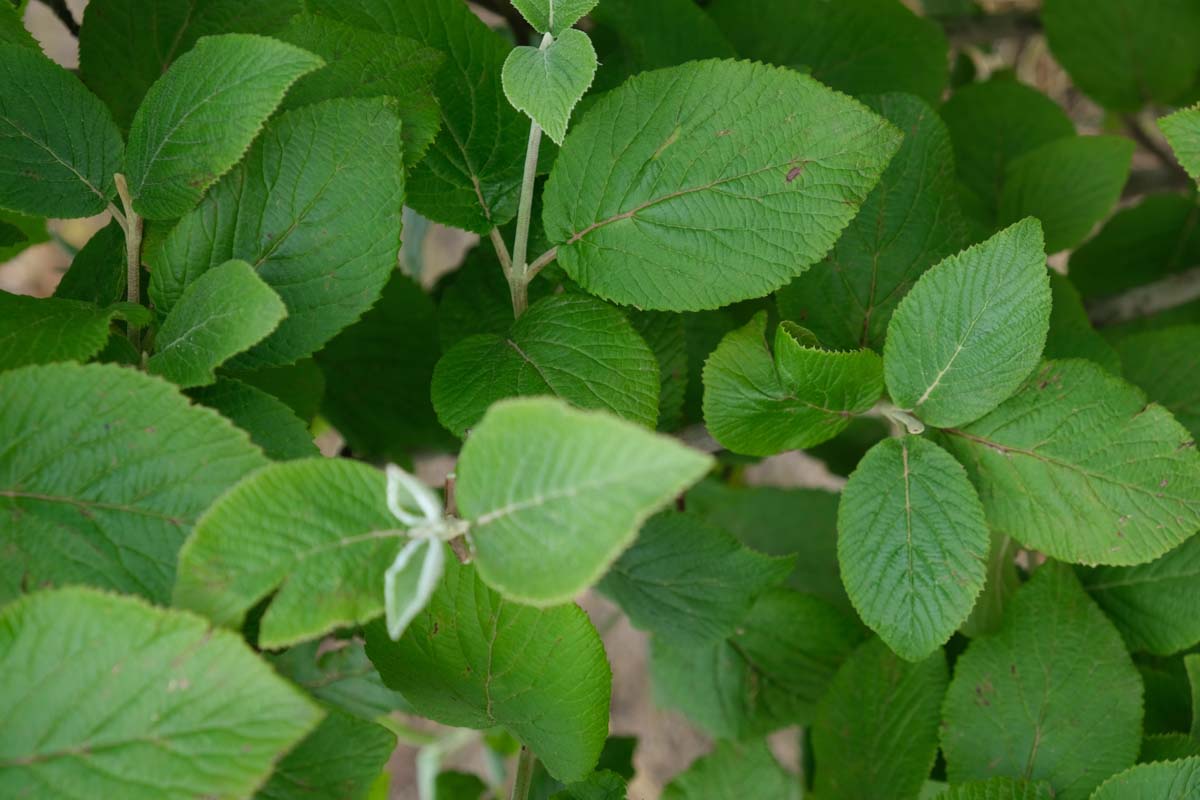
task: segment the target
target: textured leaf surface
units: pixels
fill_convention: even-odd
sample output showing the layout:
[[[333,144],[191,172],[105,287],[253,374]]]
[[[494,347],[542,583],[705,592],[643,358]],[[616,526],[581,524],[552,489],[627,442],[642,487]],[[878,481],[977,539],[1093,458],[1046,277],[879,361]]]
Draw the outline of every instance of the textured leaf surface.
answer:
[[[513,0],[513,4],[525,18],[537,31],[558,36],[573,25],[596,6],[598,0]]]
[[[149,219],[175,219],[192,209],[210,185],[233,166],[241,157],[294,80],[322,65],[323,61],[311,53],[273,39],[247,34],[227,34],[203,38],[192,50],[180,57],[148,91],[131,124],[125,164],[135,210]]]
[[[735,452],[753,455],[769,455],[787,450],[808,448],[834,437],[849,425],[854,415],[870,409],[883,393],[883,364],[873,351],[835,352],[814,347],[810,334],[785,322],[776,329],[774,353],[768,351],[765,339],[767,316],[760,312],[745,326],[727,335],[708,359],[704,369],[704,417],[710,433],[723,446]]]
[[[122,139],[107,109],[76,77],[41,54],[38,50],[21,45],[0,43],[0,207],[38,216],[83,217],[102,212],[115,194],[114,173],[121,171]]]
[[[29,31],[24,27],[21,12],[10,3],[0,4],[0,44],[8,44],[19,45],[36,50],[41,48]]]
[[[270,779],[255,796],[259,800],[347,800],[366,797],[371,784],[383,770],[396,744],[396,736],[380,725],[337,711],[330,711],[320,725],[278,763]]]
[[[174,578],[177,549],[201,512],[232,483],[267,462],[246,436],[210,410],[193,407],[167,382],[116,365],[59,365],[21,368],[0,376],[0,484],[0,553],[0,597],[7,598],[34,586],[85,583],[167,601]]]
[[[182,387],[206,385],[216,381],[215,369],[231,357],[247,349],[273,332],[288,313],[279,295],[259,277],[252,266],[241,260],[231,260],[204,273],[185,288],[178,302],[164,320],[155,338],[155,353],[147,363],[147,371],[164,377]]]
[[[185,288],[206,271],[234,258],[247,261],[282,298],[289,315],[270,337],[230,364],[243,369],[285,365],[313,352],[370,308],[395,268],[399,246],[404,187],[399,120],[386,98],[332,100],[281,114],[272,121],[244,160],[209,192],[200,206],[182,219],[157,251],[149,254],[152,299],[160,310],[169,311],[179,300]]]
[[[277,671],[323,702],[364,719],[373,720],[399,709],[407,709],[407,704],[401,695],[386,687],[378,673],[366,656],[363,642],[358,639],[339,643],[339,647],[332,649],[323,641],[311,641],[267,657]]]
[[[978,419],[1010,396],[1038,365],[1049,326],[1051,296],[1040,227],[1036,220],[1025,220],[944,261],[926,273],[896,309],[890,324],[883,359],[888,390],[895,403],[916,413],[924,422],[944,428]]]
[[[789,70],[744,62],[706,61],[639,75],[599,100],[568,135],[545,190],[543,218],[548,238],[558,244],[557,258],[570,276],[593,294],[638,307],[671,310],[715,308],[737,300],[765,295],[800,274],[829,250],[878,179],[899,143],[899,135],[888,123],[855,102]]]
[[[1053,800],[1054,796],[1048,783],[1021,781],[1003,777],[998,777],[983,781],[971,781],[951,787],[944,793],[936,796],[941,800]]]
[[[1001,624],[1005,610],[1022,583],[1014,561],[1021,546],[1006,534],[992,531],[986,567],[987,578],[983,591],[977,599],[969,617],[958,630],[970,639],[996,632]]]
[[[470,538],[481,578],[510,598],[545,605],[569,599],[597,580],[634,538],[642,522],[708,471],[712,458],[604,413],[577,411],[554,399],[536,398],[504,401],[493,406],[462,449],[458,465],[457,499],[461,515],[471,523]]]
[[[746,743],[719,742],[711,753],[695,761],[683,772],[675,777],[663,790],[662,800],[740,800],[747,797],[782,800],[795,796],[799,790],[795,777],[782,768],[774,757],[765,740],[755,740]]]
[[[683,408],[689,379],[685,325],[682,315],[667,312],[631,311],[628,315],[631,324],[655,355],[659,369],[659,392],[657,429],[664,432],[677,430],[683,424]]]
[[[1078,800],[1086,797],[1107,776],[1132,764],[1139,748],[1142,714],[1142,683],[1115,629],[1083,591],[1069,568],[1047,563],[1013,600],[998,634],[973,641],[958,659],[943,709],[942,746],[950,782],[978,780],[996,775],[1051,782],[1057,799]]]
[[[946,443],[965,465],[979,491],[990,525],[1028,546],[1065,561],[1096,564],[1136,564],[1155,559],[1200,529],[1200,456],[1191,444],[1192,436],[1160,406],[1147,403],[1143,393],[1089,362],[1069,360],[1044,364],[1012,397],[993,412],[965,428],[951,430]]]
[[[173,603],[202,613],[220,625],[239,627],[248,611],[267,595],[273,596],[259,624],[259,643],[264,648],[280,648],[312,638],[340,626],[366,622],[383,612],[383,574],[407,537],[386,507],[384,474],[363,464],[339,459],[310,459],[272,465],[241,482],[206,511],[181,551]]]
[[[487,334],[470,337],[458,343],[439,362],[433,376],[432,399],[441,423],[459,437],[475,426],[493,403],[506,397],[548,394],[558,396],[578,407],[605,410],[653,429],[658,416],[659,368],[653,353],[620,311],[596,299],[581,295],[558,295],[539,301],[511,326],[507,336]]]
[[[140,600],[79,588],[36,593],[10,604],[0,612],[0,668],[5,676],[0,694],[0,791],[6,797],[50,796],[72,800],[101,796],[145,800],[181,800],[203,796],[247,797],[269,775],[273,762],[317,724],[323,712],[257,658],[235,634],[211,630],[206,622],[190,614],[154,608]]]
[[[148,321],[146,310],[127,304],[113,305],[103,308],[90,303],[58,298],[39,298],[0,292],[0,371],[33,364],[42,364],[60,361],[86,361],[102,349],[109,338],[110,326],[114,319],[132,319],[140,325]]]
[[[838,519],[838,560],[847,592],[862,619],[899,655],[914,662],[930,655],[966,620],[985,582],[989,535],[982,506],[962,466],[933,442],[915,437],[885,439],[867,453],[843,490]]]
[[[91,302],[103,307],[126,299],[126,257],[124,233],[116,219],[97,231],[75,255],[68,270],[63,276],[55,290],[54,297]]]
[[[1122,375],[1122,364],[1117,352],[1093,326],[1078,292],[1068,278],[1051,270],[1050,275],[1052,307],[1044,355],[1047,359],[1081,358],[1092,361],[1115,375]]]
[[[649,519],[642,527],[635,544],[614,563],[599,588],[621,606],[633,624],[664,639],[692,644],[729,638],[748,613],[757,597],[766,590],[782,582],[792,570],[794,558],[764,556],[742,545],[730,534],[703,521],[699,516],[666,511]]]
[[[568,30],[545,48],[518,47],[509,54],[503,67],[502,80],[506,96],[513,105],[540,125],[555,144],[562,144],[572,111],[591,84],[597,69],[597,55],[588,35],[579,30]]]
[[[821,797],[871,800],[884,796],[898,800],[916,798],[931,768],[937,751],[940,708],[950,678],[943,653],[938,649],[922,661],[910,664],[897,656],[877,637],[861,645],[841,666],[819,708],[812,735],[816,771],[814,789]]]
[[[532,749],[552,776],[566,782],[580,779],[594,768],[607,735],[611,675],[600,638],[583,612],[573,604],[540,609],[514,604],[487,587],[471,567],[448,555],[444,580],[424,611],[417,616],[399,642],[392,642],[381,619],[367,627],[367,652],[388,686],[402,693],[419,714],[454,727],[488,728],[501,724]]]
[[[1181,760],[1138,765],[1106,781],[1092,796],[1092,800],[1190,800],[1200,794],[1200,756]]]
[[[1159,125],[1180,163],[1193,178],[1200,181],[1200,108],[1189,108],[1170,115],[1159,120]]]
[[[214,409],[250,435],[251,440],[272,460],[285,460],[316,456],[319,452],[307,427],[288,406],[272,395],[256,387],[233,378],[222,377],[212,385],[190,391],[189,395],[199,403]]]
[[[836,350],[863,347],[882,348],[887,326],[896,305],[925,270],[967,245],[966,232],[957,203],[954,156],[946,129],[935,111],[918,98],[909,95],[893,94],[866,100],[870,106],[905,133],[901,146],[856,216],[825,260],[779,291],[778,300],[781,315],[812,330],[823,344]]]
[[[1132,383],[1143,389],[1151,400],[1162,405],[1195,436],[1200,435],[1200,326],[1191,325],[1172,327],[1133,335],[1119,341],[1117,347],[1125,377]]]

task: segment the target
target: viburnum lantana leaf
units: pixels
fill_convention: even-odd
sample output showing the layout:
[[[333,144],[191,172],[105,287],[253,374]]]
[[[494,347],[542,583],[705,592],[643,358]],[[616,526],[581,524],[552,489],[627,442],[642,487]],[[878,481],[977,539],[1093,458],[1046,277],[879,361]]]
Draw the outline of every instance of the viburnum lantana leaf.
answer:
[[[711,457],[603,412],[582,412],[550,398],[504,400],[493,405],[462,448],[458,464],[457,502],[461,515],[470,524],[470,537],[480,578],[509,598],[541,606],[567,601],[595,582],[632,542],[642,522],[706,473],[712,464]]]
[[[676,431],[683,424],[683,410],[688,384],[688,355],[684,320],[682,315],[665,312],[641,311],[630,309],[628,315],[629,321],[642,339],[650,348],[658,362],[659,374],[659,391],[657,429],[664,432]]]
[[[990,525],[1030,547],[1062,560],[1082,563],[1124,565],[1144,563],[1165,554],[1200,529],[1200,457],[1192,443],[1192,436],[1163,407],[1148,403],[1142,392],[1087,361],[1047,362],[1008,400],[990,414],[963,428],[947,430],[946,444],[967,469],[978,490]]]
[[[1019,544],[1009,536],[992,530],[986,566],[986,582],[983,590],[977,599],[969,617],[959,628],[959,632],[971,639],[998,631],[1005,610],[1021,584],[1015,559],[1020,549]]]
[[[1105,781],[1092,796],[1090,800],[1187,800],[1200,792],[1200,756],[1175,761],[1139,764]]]
[[[334,800],[338,798],[365,798],[372,783],[379,776],[396,746],[396,736],[384,726],[335,710],[329,710],[320,725],[281,759],[268,781],[254,796],[255,800]]]
[[[985,582],[989,535],[981,503],[963,468],[939,446],[916,436],[883,440],[868,451],[843,490],[838,515],[838,550],[840,571],[849,596],[860,616],[895,653],[911,661],[924,659],[942,645],[967,618]]]
[[[1055,796],[1050,784],[1041,781],[1033,782],[1003,777],[998,777],[983,781],[972,781],[953,785],[945,792],[936,796],[941,800],[1054,800]]]
[[[727,335],[707,360],[704,370],[704,417],[711,435],[731,451],[752,455],[769,455],[787,450],[807,448],[833,438],[850,424],[855,414],[866,412],[879,400],[883,392],[882,361],[873,351],[838,352],[820,349],[809,332],[785,321],[776,329],[774,353],[768,351],[765,340],[767,316],[761,311],[745,326]]]
[[[0,795],[7,797],[47,796],[75,800],[104,796],[141,800],[208,796],[247,797],[269,776],[274,762],[315,727],[323,715],[318,705],[272,671],[236,634],[212,629],[206,621],[189,613],[152,607],[142,600],[81,588],[37,592],[0,609],[0,732]]]
[[[562,145],[572,111],[592,83],[597,67],[597,57],[589,36],[575,28],[563,32],[558,38],[542,47],[518,47],[510,53],[504,65],[502,78],[505,94],[514,106],[538,123],[555,143]]]
[[[447,555],[445,575],[426,609],[417,615],[400,641],[392,641],[381,619],[367,626],[367,653],[388,686],[400,692],[418,714],[448,725],[480,729],[504,726],[532,750],[553,777],[565,782],[581,779],[594,768],[607,736],[611,675],[600,638],[582,610],[572,604],[539,609],[513,603],[487,587],[477,576],[475,568]]]
[[[1194,180],[1200,180],[1200,108],[1192,107],[1161,118],[1158,123],[1180,163]]]
[[[250,265],[240,260],[231,260],[206,272],[186,287],[178,302],[164,320],[155,337],[155,352],[146,365],[148,372],[161,375],[183,388],[211,384],[216,380],[214,369],[231,357],[247,349],[270,334],[288,314],[280,297],[261,279]]]
[[[941,742],[951,783],[999,775],[1051,782],[1057,798],[1083,800],[1107,776],[1134,763],[1140,743],[1142,715],[1142,682],[1116,630],[1084,592],[1069,567],[1049,563],[1039,568],[1030,582],[1017,593],[997,634],[973,641],[958,659],[943,708]]]
[[[240,159],[295,79],[322,66],[322,60],[314,54],[270,38],[246,34],[229,34],[202,38],[194,48],[179,58],[148,91],[131,124],[125,166],[135,210],[149,219],[174,219],[191,210],[208,188]]]
[[[23,368],[0,374],[0,441],[23,444],[0,450],[0,578],[0,600],[6,600],[30,587],[82,583],[138,594],[160,603],[168,601],[175,575],[177,550],[201,512],[238,479],[268,463],[246,435],[210,410],[194,406],[166,381],[113,365],[58,364]]]
[[[509,396],[553,394],[580,408],[603,409],[652,429],[658,417],[659,369],[653,353],[621,312],[598,299],[576,294],[551,296],[534,304],[511,328],[506,336],[483,334],[461,340],[437,363],[430,392],[440,421],[450,431],[460,437],[477,424],[492,403]]]
[[[1079,293],[1068,278],[1054,271],[1049,271],[1052,296],[1052,308],[1044,355],[1048,359],[1079,358],[1089,360],[1103,367],[1114,375],[1122,375],[1121,359],[1111,344],[1093,327]]]
[[[21,13],[16,6],[6,3],[0,5],[0,44],[10,44],[23,46],[34,50],[41,49],[32,35],[23,25]]]
[[[0,291],[0,371],[28,365],[72,360],[84,362],[101,351],[109,338],[111,323],[117,319],[130,320],[137,328],[150,322],[149,312],[141,306],[127,303],[116,303],[103,308],[95,304],[60,298],[37,298]]]
[[[513,5],[536,30],[543,33],[549,33],[556,37],[565,32],[597,5],[598,0],[513,0]]]
[[[944,427],[970,422],[992,410],[1015,391],[1039,363],[1049,326],[1051,296],[1040,225],[1030,218],[1008,228],[987,240],[943,261],[925,273],[896,309],[889,326],[883,365],[891,400],[929,424]]]
[[[797,778],[782,767],[775,758],[765,740],[758,739],[744,742],[719,741],[711,753],[691,763],[685,771],[676,776],[663,790],[662,800],[740,800],[747,797],[766,798],[787,798],[799,795]]]
[[[937,754],[941,704],[950,678],[944,654],[939,648],[918,663],[905,663],[878,638],[872,638],[851,654],[836,674],[818,709],[811,736],[816,766],[814,789],[822,797],[867,800],[883,797],[916,798]]]
[[[368,720],[375,720],[399,709],[407,708],[407,703],[399,693],[387,688],[366,655],[362,639],[343,639],[335,642],[315,640],[266,656],[276,671],[302,688],[326,705]]]
[[[573,128],[562,148],[545,189],[543,219],[548,239],[557,244],[557,258],[569,276],[590,292],[620,303],[662,310],[692,310],[721,307],[733,301],[765,295],[800,274],[828,251],[876,182],[899,144],[899,132],[866,108],[794,71],[744,62],[712,60],[640,74],[600,99]]]
[[[1162,405],[1196,436],[1200,436],[1200,347],[1200,325],[1182,325],[1135,334],[1121,339],[1116,345],[1125,378],[1144,390],[1151,400]]]
[[[104,227],[92,235],[71,261],[70,267],[55,289],[54,297],[85,301],[104,306],[127,299],[126,249],[124,233],[118,221],[113,219]]]
[[[188,395],[198,403],[213,409],[250,435],[251,441],[260,447],[270,460],[289,460],[316,456],[320,454],[306,425],[293,410],[276,397],[254,386],[234,378],[220,377],[214,384],[189,391]]]
[[[104,210],[116,192],[113,174],[121,171],[122,139],[107,108],[72,74],[50,60],[37,49],[15,44],[0,43],[0,163],[0,207],[27,214],[67,218],[91,216]]]

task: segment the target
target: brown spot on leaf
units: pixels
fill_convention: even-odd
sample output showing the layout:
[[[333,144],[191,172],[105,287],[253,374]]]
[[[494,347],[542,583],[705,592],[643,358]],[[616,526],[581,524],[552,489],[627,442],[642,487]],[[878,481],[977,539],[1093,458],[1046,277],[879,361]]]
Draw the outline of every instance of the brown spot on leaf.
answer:
[[[794,167],[787,173],[786,182],[789,183],[793,182],[796,178],[803,174],[805,167],[803,163],[795,167]]]

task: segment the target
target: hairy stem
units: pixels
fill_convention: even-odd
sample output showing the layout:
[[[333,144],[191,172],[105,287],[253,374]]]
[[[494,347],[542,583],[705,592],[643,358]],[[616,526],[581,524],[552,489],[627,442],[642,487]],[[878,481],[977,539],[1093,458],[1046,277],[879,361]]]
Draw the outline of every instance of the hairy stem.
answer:
[[[527,800],[531,789],[534,770],[537,762],[536,756],[527,747],[522,746],[517,766],[517,770],[511,793],[511,800]]]
[[[113,177],[124,209],[123,225],[126,241],[127,299],[130,303],[141,304],[140,279],[142,241],[144,221],[134,210],[125,175],[118,173]],[[140,332],[130,324],[127,328],[128,336],[136,349],[140,350]]]

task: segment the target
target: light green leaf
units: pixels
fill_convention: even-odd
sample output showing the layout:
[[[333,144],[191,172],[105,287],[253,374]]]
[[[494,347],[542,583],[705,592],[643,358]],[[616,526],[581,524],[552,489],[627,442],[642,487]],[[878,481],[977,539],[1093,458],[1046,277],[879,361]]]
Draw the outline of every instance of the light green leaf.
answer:
[[[1081,577],[1085,587],[1121,632],[1131,650],[1167,655],[1188,649],[1200,641],[1200,593],[1196,590],[1200,583],[1200,537],[1192,536],[1183,544],[1152,562],[1131,567],[1103,567],[1082,572]]]
[[[94,304],[59,298],[37,298],[0,291],[0,371],[35,364],[43,364],[61,361],[86,361],[101,351],[109,339],[110,327],[115,319],[131,320],[138,326],[146,324],[150,316],[144,308],[126,303],[119,303],[102,308]]]
[[[1036,220],[1027,220],[1003,230],[990,239],[949,258],[928,271],[899,304],[890,323],[884,353],[884,367],[888,389],[893,401],[929,424],[945,428],[978,419],[1012,395],[1039,363],[1049,326],[1051,297],[1041,230]]]
[[[231,259],[245,260],[282,297],[289,315],[269,338],[229,363],[242,370],[286,365],[313,352],[371,307],[395,268],[399,248],[404,186],[399,120],[386,98],[332,100],[280,114],[267,127],[244,160],[209,192],[199,207],[180,220],[161,247],[146,257],[151,269],[151,295],[159,311],[170,312],[187,286],[206,271]]]
[[[598,0],[513,0],[513,5],[536,30],[543,33],[549,33],[556,37],[565,32],[597,5]]]
[[[854,415],[868,411],[883,394],[882,361],[873,351],[838,352],[820,349],[807,331],[785,322],[776,329],[774,353],[769,352],[765,340],[766,314],[760,311],[747,325],[727,335],[704,365],[704,417],[711,435],[728,450],[751,455],[769,455],[787,450],[808,448],[834,437],[849,425]]]
[[[103,306],[125,300],[127,295],[126,252],[124,232],[115,218],[94,234],[76,254],[55,290],[54,297],[83,301]]]
[[[274,649],[308,640],[341,626],[367,622],[384,611],[383,581],[385,572],[408,536],[386,507],[384,474],[366,465],[346,460],[317,458],[271,465],[244,480],[211,505],[180,552],[173,604],[202,613],[220,625],[238,628],[249,610],[265,597],[272,596],[259,627],[259,646]]]
[[[1121,359],[1108,341],[1093,327],[1079,293],[1066,276],[1050,271],[1052,307],[1044,355],[1048,359],[1080,358],[1093,361],[1115,375],[1122,375]]]
[[[656,704],[679,710],[716,738],[740,738],[767,733],[792,724],[809,724],[839,665],[861,640],[864,631],[854,620],[814,596],[778,588],[762,594],[732,637],[719,642],[697,645],[674,643],[656,636],[652,641],[651,670]]]
[[[1046,252],[1053,253],[1076,246],[1112,211],[1127,180],[1135,147],[1133,142],[1122,137],[1108,136],[1085,136],[1056,139],[1009,162],[999,205],[998,225],[1007,225],[1027,217],[1040,219],[1044,231]]]
[[[185,288],[178,302],[167,315],[155,338],[155,352],[146,365],[147,372],[162,376],[184,388],[211,384],[216,381],[215,368],[270,335],[287,315],[287,310],[280,298],[245,261],[231,260],[202,274]]]
[[[237,379],[222,377],[210,386],[195,389],[188,394],[196,402],[214,409],[250,435],[251,441],[258,445],[270,460],[286,460],[317,456],[319,452],[307,427],[288,406],[272,395],[256,387]]]
[[[209,409],[194,407],[166,381],[116,366],[64,364],[24,368],[0,374],[0,440],[10,444],[0,455],[0,600],[8,599],[29,587],[81,583],[142,595],[159,603],[168,600],[173,582],[178,548],[201,512],[238,479],[268,462],[246,436]]]
[[[918,95],[931,104],[939,101],[947,80],[947,41],[938,23],[919,17],[897,0],[839,0],[834,4],[821,0],[758,0],[750,12],[742,0],[714,0],[709,11],[737,48],[740,55],[806,71],[824,84],[856,96],[900,91]]]
[[[1027,546],[1062,560],[1090,564],[1128,565],[1148,562],[1172,549],[1200,529],[1200,456],[1191,444],[1193,437],[1160,406],[1147,403],[1143,393],[1087,361],[1046,362],[1012,397],[993,412],[962,429],[951,429],[945,443],[966,467],[981,497],[990,525]]]
[[[534,752],[552,776],[564,782],[581,779],[595,767],[607,735],[611,674],[600,638],[583,612],[573,604],[537,609],[512,603],[487,587],[473,569],[448,556],[445,577],[425,610],[416,617],[399,643],[391,640],[381,619],[367,627],[367,652],[387,685],[403,694],[418,714],[451,726],[484,729],[503,725]]]
[[[915,96],[897,94],[868,99],[868,105],[905,132],[901,147],[855,217],[824,262],[781,289],[776,297],[782,316],[808,327],[827,347],[843,349],[862,347],[882,348],[886,329],[894,308],[924,271],[966,245],[966,229],[958,208],[954,158],[947,130],[935,111]]]
[[[516,48],[510,53],[504,64],[502,78],[505,94],[512,104],[538,124],[556,144],[562,144],[572,111],[592,83],[597,67],[597,57],[589,36],[580,30],[569,29],[547,46],[539,48],[525,46]]]
[[[1200,325],[1172,327],[1140,333],[1122,339],[1116,344],[1126,379],[1145,391],[1149,398],[1163,406],[1194,435],[1200,436],[1200,350],[1197,346],[1200,341]]]
[[[859,647],[842,665],[821,702],[811,735],[816,766],[814,789],[819,796],[844,800],[874,800],[885,796],[897,800],[915,800],[932,767],[937,752],[940,708],[950,678],[944,654],[939,648],[918,663],[907,663],[889,650],[879,638],[873,638]]]
[[[268,782],[254,795],[257,800],[351,800],[364,797],[372,783],[384,769],[396,743],[396,736],[380,725],[337,711],[330,711],[320,725],[284,757],[277,765]]]
[[[1191,800],[1200,794],[1200,756],[1181,760],[1137,765],[1105,781],[1092,796],[1092,800]]]
[[[706,523],[698,516],[667,511],[650,518],[642,527],[635,544],[614,563],[599,588],[619,604],[634,625],[665,639],[691,645],[731,637],[762,592],[783,582],[794,566],[795,558],[765,556],[741,545],[732,535]]]
[[[190,211],[213,183],[231,168],[240,158],[282,99],[288,87],[299,77],[322,66],[322,60],[311,53],[273,39],[247,34],[227,34],[202,38],[194,48],[179,58],[148,91],[131,123],[125,169],[136,212],[150,219],[173,219]]]
[[[568,600],[599,579],[615,559],[631,544],[642,522],[702,476],[713,463],[709,456],[602,412],[581,412],[549,397],[501,401],[492,407],[464,445],[458,463],[457,501],[461,515],[470,522],[470,537],[480,578],[509,598],[542,606]]]
[[[122,139],[106,107],[72,74],[44,56],[39,50],[16,44],[0,44],[0,165],[0,207],[28,214],[69,218],[90,216],[102,212],[115,195],[114,173],[121,171]]]
[[[364,719],[375,720],[396,710],[409,708],[402,696],[383,685],[382,679],[368,659],[361,640],[339,640],[332,649],[326,639],[298,645],[276,654],[266,656],[277,671],[323,702]]]
[[[1190,44],[1200,38],[1200,8],[1188,0],[1046,0],[1042,12],[1042,20],[1049,45],[1056,60],[1067,70],[1076,86],[1106,107],[1115,111],[1134,112],[1149,102],[1170,103],[1191,88],[1200,69],[1200,52]]]
[[[513,325],[506,337],[491,334],[475,335],[459,342],[439,362],[433,374],[432,399],[441,423],[460,438],[476,425],[493,403],[506,397],[548,394],[558,396],[580,408],[605,410],[653,429],[658,415],[659,369],[653,353],[620,311],[594,298],[583,295],[556,295],[537,302]]]
[[[785,770],[775,759],[765,740],[760,739],[743,743],[719,742],[711,753],[695,761],[683,772],[676,776],[663,790],[662,800],[740,800],[751,797],[767,800],[786,800],[800,795],[796,777]]]
[[[443,544],[440,540],[429,536],[410,540],[402,549],[385,574],[384,590],[385,602],[385,615],[389,637],[399,639],[413,619],[427,604],[443,575],[445,556]]]
[[[958,659],[943,709],[941,743],[951,784],[998,775],[1050,782],[1059,800],[1083,800],[1107,776],[1134,763],[1141,737],[1142,683],[1116,630],[1085,594],[1069,568],[1051,563],[1041,567],[1010,605],[999,633],[973,641]]]
[[[24,27],[21,12],[12,3],[0,3],[0,44],[8,44],[19,45],[40,51],[40,47],[30,32]]]
[[[910,436],[882,441],[867,453],[843,490],[838,519],[838,552],[841,575],[849,596],[862,619],[900,656],[914,662],[925,658],[939,648],[967,618],[985,582],[989,535],[981,504],[963,468],[949,454],[930,441]]]
[[[1173,114],[1159,119],[1158,123],[1180,163],[1193,178],[1200,181],[1200,106],[1177,111]]]
[[[274,762],[316,725],[323,715],[318,706],[276,675],[233,633],[212,630],[206,622],[190,614],[152,607],[142,600],[79,588],[34,593],[0,610],[0,670],[5,676],[0,688],[0,794],[6,797],[51,797],[73,800],[109,797],[131,800],[182,800],[201,796],[247,797],[267,778]]]
[[[983,781],[975,781],[959,784],[950,788],[945,792],[937,796],[939,800],[1054,800],[1055,796],[1047,783],[1022,781],[1004,777],[998,777]]]
[[[753,63],[712,60],[641,74],[601,98],[572,130],[559,154],[545,190],[543,220],[549,240],[558,244],[556,257],[568,274],[590,292],[620,303],[661,310],[692,310],[721,307],[733,301],[765,295],[797,276],[827,253],[872,188],[899,144],[899,132],[860,105],[793,71]]]

